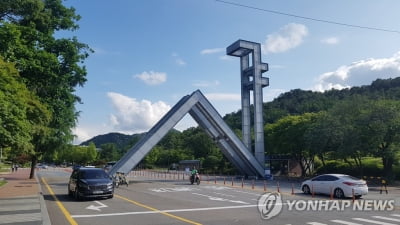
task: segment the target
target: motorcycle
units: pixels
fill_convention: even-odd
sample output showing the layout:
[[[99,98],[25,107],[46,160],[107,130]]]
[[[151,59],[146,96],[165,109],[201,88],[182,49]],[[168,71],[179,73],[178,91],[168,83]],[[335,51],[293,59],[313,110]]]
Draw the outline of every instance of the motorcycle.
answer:
[[[125,175],[121,173],[117,173],[114,177],[114,185],[117,189],[120,185],[124,185],[125,184],[128,188],[129,183],[127,182],[126,177]]]
[[[200,177],[198,173],[194,174],[190,176],[190,181],[192,185],[196,182],[197,185],[201,184],[200,183]]]

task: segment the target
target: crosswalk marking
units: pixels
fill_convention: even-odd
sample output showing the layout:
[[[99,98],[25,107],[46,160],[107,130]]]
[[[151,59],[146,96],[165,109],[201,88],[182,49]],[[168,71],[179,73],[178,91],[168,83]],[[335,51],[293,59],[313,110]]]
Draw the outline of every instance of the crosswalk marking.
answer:
[[[387,217],[379,216],[373,216],[374,218],[386,220],[397,222],[400,222],[400,219],[391,218]]]
[[[345,225],[362,225],[362,224],[350,222],[345,221],[341,220],[329,220],[332,222]]]
[[[353,220],[356,220],[370,223],[374,224],[385,225],[399,225],[397,224],[387,223],[380,221],[367,219],[361,218],[353,218]]]
[[[328,225],[326,224],[315,222],[310,222],[306,224],[313,225]]]
[[[26,198],[8,198],[0,199],[0,225],[3,224],[26,223],[24,224],[39,224],[42,219],[42,215],[40,212],[40,205],[38,197],[32,198],[31,196]]]
[[[394,214],[390,215],[393,216],[400,217],[400,214]]]
[[[26,214],[20,214],[2,215],[0,217],[0,224],[16,223],[21,222],[29,222],[40,221],[41,219],[41,213],[28,213]]]

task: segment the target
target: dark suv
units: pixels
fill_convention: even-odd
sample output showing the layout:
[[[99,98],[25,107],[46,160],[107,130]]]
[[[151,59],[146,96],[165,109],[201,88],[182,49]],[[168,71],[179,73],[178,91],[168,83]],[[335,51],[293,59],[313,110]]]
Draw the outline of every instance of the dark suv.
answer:
[[[114,193],[114,187],[112,178],[102,169],[98,168],[93,168],[81,167],[74,170],[71,175],[68,186],[68,192],[69,196],[75,197],[75,199],[79,200],[84,197],[105,197],[112,198]]]

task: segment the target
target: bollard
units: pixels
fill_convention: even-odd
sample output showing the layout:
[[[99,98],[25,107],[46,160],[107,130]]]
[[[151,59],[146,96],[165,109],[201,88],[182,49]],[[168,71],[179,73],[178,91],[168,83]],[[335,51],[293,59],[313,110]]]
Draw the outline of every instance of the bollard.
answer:
[[[333,187],[331,187],[330,190],[330,200],[333,200]]]
[[[294,186],[292,182],[292,190],[291,195],[294,195]]]
[[[226,177],[224,177],[224,187],[226,183]]]
[[[232,185],[230,186],[234,186],[233,176],[232,178]]]
[[[209,175],[207,173],[207,183],[209,183]]]
[[[280,188],[279,181],[277,181],[277,192],[280,193]]]
[[[252,189],[254,189],[255,181],[253,178],[252,185]]]
[[[388,193],[386,180],[382,179],[381,183],[380,194],[382,194],[383,189],[383,187],[386,193],[387,195]]]
[[[242,182],[241,186],[243,189],[244,185],[244,181],[242,177]]]
[[[215,174],[214,178],[214,182],[216,185],[217,181],[217,178]]]

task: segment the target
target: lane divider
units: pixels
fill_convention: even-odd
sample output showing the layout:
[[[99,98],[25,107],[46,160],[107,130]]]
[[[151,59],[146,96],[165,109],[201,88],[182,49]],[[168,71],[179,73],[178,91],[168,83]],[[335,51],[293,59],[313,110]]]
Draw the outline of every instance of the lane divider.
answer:
[[[78,223],[73,219],[71,215],[61,202],[59,200],[56,196],[52,189],[51,188],[48,184],[46,180],[42,177],[42,181],[45,185],[49,192],[56,202],[56,203],[68,221],[71,225],[78,225]]]
[[[132,200],[119,195],[114,194],[114,196],[121,199],[129,202],[138,206],[154,211],[169,217],[185,222],[190,224],[197,225],[202,225],[202,224],[185,218],[177,216],[174,215],[166,212],[164,212],[158,209],[146,205]]]

